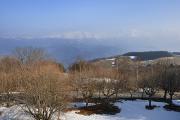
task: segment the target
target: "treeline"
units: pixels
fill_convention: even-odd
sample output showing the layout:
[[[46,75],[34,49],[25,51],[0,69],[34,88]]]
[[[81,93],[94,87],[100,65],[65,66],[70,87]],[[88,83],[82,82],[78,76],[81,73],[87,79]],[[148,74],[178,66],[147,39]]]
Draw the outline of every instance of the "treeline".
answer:
[[[117,63],[117,67],[111,69],[104,68],[100,66],[96,66],[87,62],[83,61],[80,61],[74,64],[69,68],[70,72],[70,75],[74,75],[73,76],[71,80],[74,85],[73,87],[78,94],[78,90],[82,95],[83,99],[86,103],[86,105],[88,105],[88,101],[90,101],[94,98],[99,98],[98,104],[102,104],[109,105],[112,101],[111,97],[116,98],[112,100],[117,100],[119,94],[129,93],[131,95],[131,99],[133,99],[133,94],[137,92],[141,92],[141,98],[144,98],[144,95],[148,96],[149,102],[149,107],[151,107],[151,100],[154,95],[158,92],[160,91],[164,91],[164,101],[169,102],[170,105],[172,105],[172,101],[174,94],[180,90],[180,67],[174,64],[168,59],[166,59],[155,64],[152,64],[145,66],[142,65],[137,61],[133,64],[128,61],[128,59],[125,59],[118,62]],[[171,96],[169,97],[171,98],[167,99],[167,95]]]
[[[168,93],[170,97],[168,100],[169,104],[172,105],[172,101],[174,94],[180,90],[180,67],[173,64],[168,60],[162,61],[153,65],[143,66],[137,61],[132,65],[129,61],[125,59],[117,62],[117,67],[113,68],[104,68],[100,65],[98,66],[83,60],[78,60],[73,64],[65,71],[63,65],[49,58],[45,50],[37,48],[28,47],[24,48],[18,48],[13,51],[13,55],[0,58],[0,103],[6,103],[6,106],[10,106],[14,104],[20,104],[23,110],[29,114],[37,120],[51,120],[55,113],[59,113],[67,107],[68,103],[78,99],[82,99],[86,103],[86,107],[88,107],[89,103],[94,103],[97,105],[103,106],[103,108],[110,109],[112,108],[113,104],[117,100],[119,96],[127,93],[131,94],[132,99],[133,98],[133,94],[140,91],[143,97],[147,94],[149,101],[149,107],[151,107],[151,100],[154,95],[159,91],[164,91],[164,98],[166,101]]]
[[[167,52],[169,51],[149,51],[145,52],[130,52],[123,55],[124,56],[134,56],[138,57],[139,60],[152,60],[164,57],[172,57],[173,55],[174,54]]]

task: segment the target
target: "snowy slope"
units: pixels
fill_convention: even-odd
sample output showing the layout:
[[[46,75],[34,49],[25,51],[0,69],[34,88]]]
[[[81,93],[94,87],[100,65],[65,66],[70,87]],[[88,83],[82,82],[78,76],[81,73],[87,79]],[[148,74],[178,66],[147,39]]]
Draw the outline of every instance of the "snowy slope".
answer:
[[[65,120],[180,120],[180,113],[178,112],[171,111],[167,111],[163,108],[164,104],[165,103],[157,102],[152,102],[152,104],[160,106],[154,110],[146,110],[144,106],[148,104],[148,101],[145,101],[139,100],[137,101],[123,101],[123,103],[117,102],[116,105],[120,107],[122,109],[120,113],[115,115],[93,115],[87,116],[76,114],[75,111],[65,113],[62,115],[62,119]],[[14,106],[10,108],[6,108],[2,107],[1,106],[0,111],[3,111],[2,115],[0,116],[0,120],[10,120],[14,119],[23,120],[33,120],[29,116],[22,112],[19,106]],[[76,105],[78,106],[81,104],[79,103]]]

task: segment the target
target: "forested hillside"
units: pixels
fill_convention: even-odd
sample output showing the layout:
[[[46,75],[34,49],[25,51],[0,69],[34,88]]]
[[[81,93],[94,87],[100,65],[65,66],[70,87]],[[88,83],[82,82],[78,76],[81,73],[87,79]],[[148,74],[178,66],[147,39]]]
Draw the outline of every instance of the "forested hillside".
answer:
[[[141,60],[152,60],[164,57],[172,57],[173,55],[173,54],[167,51],[148,51],[144,52],[129,52],[122,55],[125,56],[136,56]]]

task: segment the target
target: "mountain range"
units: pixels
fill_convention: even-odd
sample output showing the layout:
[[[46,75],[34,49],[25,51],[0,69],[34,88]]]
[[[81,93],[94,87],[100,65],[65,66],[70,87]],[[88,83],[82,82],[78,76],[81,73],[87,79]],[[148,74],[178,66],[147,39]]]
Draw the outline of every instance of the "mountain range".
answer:
[[[139,48],[135,46],[141,45],[141,43],[135,42],[126,41],[111,40],[96,40],[88,39],[84,40],[80,39],[72,39],[52,38],[35,38],[37,39],[31,38],[0,38],[0,55],[5,55],[12,54],[14,49],[17,47],[28,47],[30,46],[35,47],[39,47],[44,49],[48,52],[51,57],[61,62],[66,66],[70,65],[71,64],[78,59],[92,60],[96,59],[107,58],[113,56],[119,56],[123,55],[128,56],[137,56],[141,57],[142,60],[154,59],[158,57],[166,56],[170,56],[174,54],[180,54],[177,52],[172,53],[165,51],[161,51],[151,52],[153,51],[147,52],[131,52],[127,53],[125,52],[132,51],[141,51],[154,47],[148,46],[144,46],[144,49],[136,49]],[[127,54],[122,54],[125,53]]]
[[[72,63],[76,60],[79,59],[83,59],[87,60],[96,58],[101,57],[106,57],[121,53],[121,49],[120,49],[116,46],[115,46],[108,44],[109,45],[104,44],[100,41],[83,40],[73,39],[67,39],[49,38],[29,39],[14,39],[4,38],[0,38],[0,55],[7,55],[12,54],[14,49],[17,47],[36,47],[45,49],[49,54],[51,57],[66,65],[66,66]]]

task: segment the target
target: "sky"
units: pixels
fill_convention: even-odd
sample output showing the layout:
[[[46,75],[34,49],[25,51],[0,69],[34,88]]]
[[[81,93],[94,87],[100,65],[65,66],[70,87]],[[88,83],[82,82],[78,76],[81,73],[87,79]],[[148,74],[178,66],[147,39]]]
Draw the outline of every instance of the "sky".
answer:
[[[180,44],[180,0],[0,0],[0,38],[9,38],[13,39],[18,38],[24,39],[49,38],[70,39],[76,39],[86,41],[100,41],[109,44],[113,40],[114,44],[119,44],[123,43],[127,41],[126,45],[127,44],[140,43],[142,44],[135,46],[140,50],[152,50],[154,49],[159,50],[180,51],[178,44]],[[136,51],[136,48],[132,49]]]

